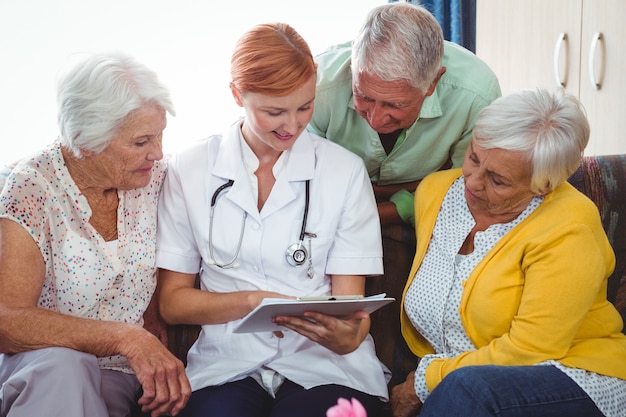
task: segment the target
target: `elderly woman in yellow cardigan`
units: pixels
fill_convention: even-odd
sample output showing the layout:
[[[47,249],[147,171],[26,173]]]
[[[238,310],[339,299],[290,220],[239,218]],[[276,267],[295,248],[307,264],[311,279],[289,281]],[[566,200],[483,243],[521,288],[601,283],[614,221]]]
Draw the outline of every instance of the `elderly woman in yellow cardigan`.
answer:
[[[410,373],[405,382],[393,388],[391,403],[394,416],[536,416],[623,417],[626,409],[626,337],[621,332],[623,325],[620,315],[606,298],[607,280],[615,265],[615,258],[594,204],[565,181],[580,163],[589,135],[589,126],[579,103],[571,96],[539,90],[527,90],[502,97],[483,110],[474,128],[474,135],[461,168],[432,174],[419,185],[415,199],[417,248],[413,266],[402,298],[402,333],[412,351],[421,358],[416,370]]]

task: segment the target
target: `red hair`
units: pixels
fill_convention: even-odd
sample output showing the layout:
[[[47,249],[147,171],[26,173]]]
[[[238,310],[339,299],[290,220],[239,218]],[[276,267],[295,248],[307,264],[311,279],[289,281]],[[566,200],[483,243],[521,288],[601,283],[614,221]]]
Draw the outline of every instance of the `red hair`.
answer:
[[[316,65],[309,47],[303,38],[290,26],[284,23],[259,24],[244,34],[237,42],[231,60],[231,74],[233,86],[241,92],[259,93],[272,96],[284,96],[294,91],[316,74]]]

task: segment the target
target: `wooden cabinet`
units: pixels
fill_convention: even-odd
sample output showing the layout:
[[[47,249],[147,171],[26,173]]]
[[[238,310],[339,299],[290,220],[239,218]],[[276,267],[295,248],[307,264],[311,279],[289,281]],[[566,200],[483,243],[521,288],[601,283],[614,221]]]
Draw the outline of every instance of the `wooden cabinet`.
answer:
[[[591,127],[591,138],[585,153],[591,155],[626,153],[626,26],[623,22],[626,17],[626,0],[477,0],[476,39],[476,52],[494,71],[499,78],[503,94],[524,88],[541,87],[554,89],[560,86],[580,98],[586,110]]]

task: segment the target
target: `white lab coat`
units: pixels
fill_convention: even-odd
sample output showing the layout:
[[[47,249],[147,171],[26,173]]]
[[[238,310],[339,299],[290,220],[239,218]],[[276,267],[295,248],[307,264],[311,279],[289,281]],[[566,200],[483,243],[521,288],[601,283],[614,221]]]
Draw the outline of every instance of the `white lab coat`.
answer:
[[[338,145],[305,131],[293,145],[289,157],[260,213],[242,157],[239,121],[230,127],[224,137],[217,135],[201,141],[172,158],[161,196],[158,214],[157,267],[185,273],[200,273],[202,290],[228,292],[243,290],[266,290],[295,296],[330,295],[330,274],[376,275],[383,273],[380,225],[371,184],[361,159]],[[286,331],[283,340],[270,333],[232,334],[235,321],[224,324],[203,325],[199,339],[189,351],[187,372],[194,390],[243,378],[264,365],[306,388],[332,383],[347,386],[388,400],[387,382],[390,373],[376,357],[372,337],[368,336],[357,350],[347,355],[338,355],[292,331]],[[315,234],[315,238],[305,238],[306,249],[310,245],[315,275],[312,279],[307,276],[307,265],[297,268],[288,264],[284,255],[289,245],[298,242],[304,212],[306,180],[310,180],[310,203],[306,231]],[[237,249],[241,227],[245,227],[237,268],[221,269],[209,263],[209,216],[211,199],[216,189],[231,178],[235,184],[221,193],[215,206],[212,242],[217,263],[230,262]]]

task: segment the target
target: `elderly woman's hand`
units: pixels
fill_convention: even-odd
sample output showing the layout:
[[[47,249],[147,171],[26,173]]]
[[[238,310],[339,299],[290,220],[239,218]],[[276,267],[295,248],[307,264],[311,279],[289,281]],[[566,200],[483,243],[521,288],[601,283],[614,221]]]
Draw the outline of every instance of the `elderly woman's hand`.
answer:
[[[191,394],[191,388],[184,369],[183,363],[165,348],[158,338],[141,328],[135,328],[124,341],[121,351],[126,357],[141,385],[144,393],[138,402],[143,412],[150,413],[152,417],[156,417],[165,414],[177,415],[185,406]]]
[[[368,312],[363,311],[357,311],[353,315],[343,318],[339,318],[331,316],[318,312],[304,312],[305,318],[293,316],[278,316],[274,318],[274,322],[300,334],[338,354],[347,354],[356,350],[367,335],[370,321]]]
[[[392,415],[395,417],[412,417],[417,416],[422,407],[422,404],[415,391],[414,382],[415,370],[414,372],[409,373],[404,383],[402,383],[393,387],[391,397],[391,402]]]

